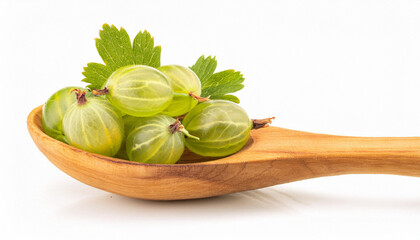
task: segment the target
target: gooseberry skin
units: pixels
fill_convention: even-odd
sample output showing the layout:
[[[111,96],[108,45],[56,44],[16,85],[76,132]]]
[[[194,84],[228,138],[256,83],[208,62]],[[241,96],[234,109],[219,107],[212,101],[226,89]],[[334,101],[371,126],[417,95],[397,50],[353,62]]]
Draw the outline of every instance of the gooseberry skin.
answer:
[[[174,164],[179,160],[184,150],[184,134],[181,132],[177,132],[171,133],[169,130],[169,126],[175,122],[175,119],[165,115],[160,114],[155,116],[146,118],[141,118],[135,123],[127,137],[126,148],[127,154],[130,160],[138,162],[156,164]]]
[[[96,98],[89,98],[85,104],[81,105],[77,103],[72,104],[68,109],[63,119],[63,131],[70,145],[94,153],[101,154],[107,156],[114,156],[120,148],[122,140],[124,136],[124,128],[121,115],[106,99],[94,97]]]
[[[163,111],[170,103],[173,97],[173,93],[170,82],[163,73],[152,67],[141,65],[132,65],[117,69],[108,79],[105,85],[109,92],[106,96],[111,103],[113,105],[122,112],[133,116],[142,117],[146,117],[155,115]]]
[[[248,141],[253,124],[244,109],[243,109],[238,105],[230,101],[222,100],[212,100],[199,104],[188,113],[183,120],[183,124],[186,130],[191,134],[201,139],[199,141],[191,138],[185,139],[185,144],[187,148],[198,155],[214,157],[221,157],[230,155],[240,150]]]
[[[170,81],[174,92],[174,96],[171,104],[161,113],[171,116],[180,116],[185,114],[191,110],[199,102],[188,94],[191,92],[196,96],[200,96],[201,92],[201,84],[200,80],[196,74],[189,68],[177,65],[166,65],[158,68],[161,72],[165,74]]]
[[[42,112],[42,123],[43,131],[49,136],[63,142],[68,143],[63,133],[62,124],[63,118],[69,106],[70,106],[76,102],[76,97],[74,93],[71,93],[71,89],[72,90],[79,87],[66,87],[59,90],[52,95],[46,102],[43,107]]]
[[[135,117],[130,115],[126,115],[122,117],[124,126],[124,131],[125,135],[122,141],[121,146],[115,157],[122,159],[129,160],[126,149],[126,142],[127,136],[130,132],[131,129],[135,123],[135,122],[139,120],[139,117]]]

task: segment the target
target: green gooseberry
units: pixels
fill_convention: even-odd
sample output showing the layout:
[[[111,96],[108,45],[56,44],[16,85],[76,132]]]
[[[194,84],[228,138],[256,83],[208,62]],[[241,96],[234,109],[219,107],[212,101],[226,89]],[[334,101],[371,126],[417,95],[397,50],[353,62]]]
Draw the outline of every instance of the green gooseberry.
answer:
[[[127,137],[126,148],[127,154],[130,160],[138,162],[156,164],[174,164],[179,160],[184,150],[184,142],[185,136],[188,136],[197,139],[186,131],[181,124],[180,121],[168,116],[161,114],[151,117],[143,118],[139,118],[132,127],[130,132]]]
[[[189,68],[177,65],[166,65],[158,68],[161,72],[165,74],[170,81],[174,92],[174,96],[172,101],[170,104],[162,113],[171,116],[180,116],[185,114],[191,110],[197,103],[200,99],[201,89],[201,84],[200,80],[196,74]]]
[[[163,111],[170,103],[173,97],[173,93],[170,82],[164,74],[156,69],[148,66],[140,65],[132,65],[119,68],[109,77],[104,86],[104,89],[91,91],[96,95],[105,95],[112,105],[122,112],[133,116],[142,117],[146,117],[155,115]]]
[[[122,141],[121,146],[115,157],[122,159],[129,160],[126,149],[126,142],[127,136],[133,126],[138,119],[139,121],[139,117],[135,117],[130,115],[126,115],[122,117],[124,126],[124,131],[125,135]]]
[[[116,109],[104,98],[85,98],[86,92],[76,89],[77,98],[77,102],[70,106],[64,116],[63,121],[63,131],[70,145],[91,152],[108,156],[114,156],[120,148],[122,140],[124,136],[124,128],[121,113]]]
[[[43,107],[42,112],[42,123],[43,131],[49,136],[63,142],[68,143],[65,136],[63,132],[62,125],[63,118],[69,106],[76,102],[76,98],[75,94],[70,92],[74,89],[82,89],[78,87],[66,87],[59,90],[52,95],[46,102]],[[90,92],[87,96],[93,96]]]
[[[221,157],[233,154],[240,150],[246,143],[250,136],[250,132],[253,127],[253,121],[250,120],[245,110],[238,105],[230,101],[222,100],[211,100],[197,105],[186,115],[182,123],[188,131],[191,134],[200,138],[200,141],[190,138],[186,139],[186,147],[198,155],[216,157]]]

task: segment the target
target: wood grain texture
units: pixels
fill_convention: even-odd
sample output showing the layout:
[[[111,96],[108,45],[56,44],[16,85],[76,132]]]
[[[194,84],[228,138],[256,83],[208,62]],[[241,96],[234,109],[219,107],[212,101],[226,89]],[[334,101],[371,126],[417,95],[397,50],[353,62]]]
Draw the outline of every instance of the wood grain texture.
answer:
[[[319,177],[346,174],[393,174],[420,177],[420,137],[395,138],[391,137],[372,138],[335,136],[297,131],[274,127],[270,127],[252,131],[250,140],[241,151],[231,156],[219,159],[203,158],[186,151],[179,164],[171,165],[143,164],[104,156],[84,151],[68,145],[49,137],[42,131],[41,120],[42,106],[36,108],[29,114],[27,123],[29,132],[36,145],[49,160],[60,169],[77,180],[97,188],[110,192],[130,197],[157,200],[172,200],[201,198],[260,188],[295,181]]]

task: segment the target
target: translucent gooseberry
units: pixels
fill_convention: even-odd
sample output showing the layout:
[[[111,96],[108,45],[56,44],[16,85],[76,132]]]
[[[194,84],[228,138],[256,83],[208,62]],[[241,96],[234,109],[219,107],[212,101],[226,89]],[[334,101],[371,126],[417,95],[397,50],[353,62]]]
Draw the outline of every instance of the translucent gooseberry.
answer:
[[[63,142],[68,143],[63,133],[62,124],[63,118],[69,106],[76,102],[76,97],[74,93],[71,93],[72,90],[79,87],[66,87],[59,90],[52,95],[46,102],[43,107],[42,112],[42,126],[44,131],[47,135]],[[87,95],[92,95],[91,93]]]
[[[172,164],[178,161],[184,151],[184,143],[185,135],[197,139],[189,134],[183,127],[180,122],[180,121],[168,116],[161,114],[151,117],[139,118],[131,128],[131,130],[127,137],[126,146],[127,155],[131,161],[156,164]]]
[[[251,129],[256,128],[265,127],[267,123],[271,123],[272,118],[259,120],[250,120],[244,109],[237,104],[230,101],[222,100],[211,100],[197,105],[184,117],[183,124],[189,133],[200,138],[200,141],[190,138],[186,138],[186,147],[198,155],[216,157],[221,157],[233,154],[240,150],[247,142],[250,136]]]
[[[69,144],[78,148],[91,152],[109,156],[114,156],[120,148],[122,140],[124,136],[124,128],[121,113],[110,104],[106,99],[94,97],[86,99],[86,92],[76,89],[75,91],[77,95],[77,102],[70,106],[64,116],[63,121],[63,131],[67,139]]]
[[[124,126],[124,131],[125,135],[122,141],[121,146],[115,157],[122,159],[129,160],[126,150],[126,139],[128,134],[133,126],[138,119],[139,121],[139,117],[135,117],[130,115],[126,115],[122,117]]]
[[[132,65],[119,68],[110,76],[104,86],[104,89],[91,91],[96,95],[105,95],[109,102],[122,112],[133,116],[142,117],[146,117],[155,115],[163,111],[170,103],[173,97],[173,93],[170,82],[164,74],[156,69],[148,66],[140,65]]]
[[[161,72],[165,74],[170,81],[174,92],[174,96],[172,101],[170,104],[162,113],[171,116],[180,116],[185,114],[191,110],[199,101],[204,101],[208,98],[200,98],[201,90],[201,84],[200,80],[196,74],[189,68],[177,65],[166,65],[158,68]]]

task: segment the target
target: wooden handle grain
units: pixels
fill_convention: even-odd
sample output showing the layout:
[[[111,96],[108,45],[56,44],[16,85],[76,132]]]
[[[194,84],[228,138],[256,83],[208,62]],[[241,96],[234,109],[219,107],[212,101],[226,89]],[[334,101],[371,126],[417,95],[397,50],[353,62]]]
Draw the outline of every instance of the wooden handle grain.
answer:
[[[349,173],[368,173],[391,174],[414,176],[420,177],[420,138],[365,138],[359,137],[355,138],[343,137],[337,137],[328,142],[330,149],[325,145],[325,150],[321,151],[316,158],[322,159],[329,170],[336,174]]]
[[[278,154],[284,154],[286,158],[291,158],[300,160],[318,176],[358,173],[370,173],[403,175],[420,177],[420,137],[348,137],[309,133],[305,132],[282,129],[272,129],[272,134],[266,134],[265,139],[260,141],[258,145],[261,147],[276,143],[276,146],[270,146]]]

